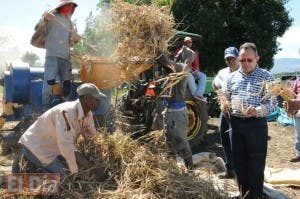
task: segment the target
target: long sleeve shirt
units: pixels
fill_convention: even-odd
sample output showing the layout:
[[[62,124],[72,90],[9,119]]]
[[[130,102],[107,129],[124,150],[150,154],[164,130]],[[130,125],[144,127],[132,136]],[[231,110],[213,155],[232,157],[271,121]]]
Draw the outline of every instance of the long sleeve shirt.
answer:
[[[274,111],[277,104],[277,100],[275,95],[271,94],[265,89],[261,93],[264,81],[270,82],[274,80],[272,74],[267,71],[256,66],[255,70],[251,73],[247,75],[243,72],[241,67],[236,71],[232,73],[231,77],[227,80],[227,89],[229,98],[228,99],[231,104],[232,113],[231,114],[238,117],[245,117],[243,112],[247,107],[251,106],[255,107],[257,113],[257,117],[264,117]]]
[[[67,102],[58,105],[50,109],[40,116],[26,131],[20,138],[19,142],[28,148],[43,164],[47,165],[51,163],[57,156],[62,155],[65,159],[71,172],[74,173],[78,172],[78,169],[75,156],[75,151],[77,151],[75,144],[77,138],[81,133],[84,136],[91,138],[96,131],[94,124],[93,116],[91,110],[85,117],[79,98],[75,101]]]
[[[214,86],[218,88],[222,89],[222,91],[226,91],[227,89],[227,81],[231,75],[232,73],[232,69],[231,71],[230,67],[226,67],[226,68],[221,69],[216,76],[213,81]]]

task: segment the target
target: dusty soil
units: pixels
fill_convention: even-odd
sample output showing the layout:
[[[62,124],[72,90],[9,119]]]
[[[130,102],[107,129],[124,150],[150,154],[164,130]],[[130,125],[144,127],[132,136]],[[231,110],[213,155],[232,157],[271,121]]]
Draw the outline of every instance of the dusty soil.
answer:
[[[268,147],[267,160],[266,167],[273,168],[277,168],[300,169],[300,163],[292,163],[288,160],[295,156],[294,155],[295,134],[293,126],[289,126],[285,127],[281,125],[275,121],[276,122],[269,122],[268,124],[269,130],[269,134],[270,138],[268,142]],[[210,118],[208,124],[208,131],[204,142],[196,149],[193,150],[198,152],[203,151],[215,152],[219,156],[224,157],[224,156],[220,142],[218,127],[219,125],[219,118]],[[277,187],[276,189],[286,194],[291,198],[296,199],[300,199],[300,188],[294,187]]]
[[[300,169],[300,163],[290,163],[288,160],[294,156],[294,141],[295,137],[294,132],[294,127],[290,126],[286,127],[281,126],[278,122],[269,122],[269,133],[270,139],[268,144],[267,167],[274,168],[279,168]],[[213,152],[222,157],[224,156],[220,142],[219,134],[218,130],[219,118],[210,118],[208,124],[208,131],[204,142],[200,144],[196,149],[192,149],[194,153],[201,152]],[[0,180],[1,182],[1,177],[4,173],[8,173],[11,171],[12,155],[8,155],[6,156],[0,156]],[[284,193],[293,199],[300,199],[300,188],[294,187],[277,187],[276,189]]]

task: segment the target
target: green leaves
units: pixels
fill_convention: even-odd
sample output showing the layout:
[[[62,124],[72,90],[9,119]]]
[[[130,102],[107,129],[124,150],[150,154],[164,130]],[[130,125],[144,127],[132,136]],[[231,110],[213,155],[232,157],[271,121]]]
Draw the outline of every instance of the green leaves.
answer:
[[[277,37],[282,36],[287,29],[291,26],[292,20],[288,15],[284,5],[287,1],[277,0],[214,0],[208,1],[200,0],[196,1],[180,0],[175,0],[171,11],[179,24],[178,29],[199,34],[203,36],[202,41],[194,44],[194,48],[198,49],[200,54],[200,69],[210,75],[214,75],[224,64],[223,53],[225,48],[232,46],[238,47],[245,42],[253,42],[257,45],[259,53],[261,57],[259,65],[264,68],[269,69],[273,66],[273,57],[276,53],[278,49]]]

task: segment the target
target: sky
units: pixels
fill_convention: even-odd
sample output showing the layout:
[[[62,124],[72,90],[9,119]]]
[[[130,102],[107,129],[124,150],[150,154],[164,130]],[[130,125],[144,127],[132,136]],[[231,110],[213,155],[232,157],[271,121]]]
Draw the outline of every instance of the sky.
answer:
[[[45,11],[54,8],[58,4],[59,0],[0,0],[0,39],[3,38],[5,39],[0,40],[0,68],[1,64],[5,64],[5,59],[14,60],[20,59],[20,58],[26,51],[35,53],[39,55],[42,61],[44,59],[45,51],[42,49],[37,48],[30,45],[30,38],[34,31],[34,27]],[[89,15],[91,11],[94,16],[99,12],[96,8],[96,4],[100,1],[98,0],[74,0],[78,5],[72,17],[72,20],[76,20],[77,25],[79,34],[83,33],[85,26],[85,20]]]
[[[10,60],[19,59],[26,51],[38,54],[43,61],[44,58],[44,50],[31,46],[29,43],[35,25],[38,21],[44,11],[53,8],[60,0],[0,0],[1,5],[0,8],[0,68],[7,59]],[[294,21],[292,25],[282,38],[278,38],[281,50],[274,58],[300,58],[300,14],[300,0],[290,0],[286,7]],[[99,0],[74,0],[79,4],[72,17],[72,20],[76,20],[79,33],[80,34],[84,31],[85,25],[85,21],[91,11],[92,11],[93,15],[97,15],[96,5]]]

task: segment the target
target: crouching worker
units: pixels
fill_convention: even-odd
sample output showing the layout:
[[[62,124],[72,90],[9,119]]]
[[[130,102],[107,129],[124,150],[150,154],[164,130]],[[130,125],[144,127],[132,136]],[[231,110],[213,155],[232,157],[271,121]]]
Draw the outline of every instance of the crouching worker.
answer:
[[[187,77],[183,77],[177,84],[172,87],[172,96],[164,100],[166,108],[163,113],[165,129],[166,129],[166,138],[171,151],[177,154],[184,159],[185,165],[188,169],[193,169],[193,165],[192,152],[187,138],[188,128],[188,112],[186,106],[184,97],[187,86]],[[171,72],[184,72],[188,73],[189,67],[185,64],[178,64],[171,60],[162,53],[157,59],[158,62],[164,66],[169,66],[173,71]],[[195,58],[192,56],[188,58],[190,62]]]
[[[89,83],[84,83],[77,88],[78,98],[77,100],[63,103],[53,107],[41,115],[26,131],[20,138],[19,142],[22,146],[22,153],[25,158],[33,164],[36,168],[40,168],[42,172],[49,173],[59,173],[62,178],[67,172],[76,173],[81,169],[85,170],[94,166],[92,162],[88,161],[78,150],[75,145],[77,137],[81,135],[86,139],[91,139],[94,135],[96,131],[94,124],[93,116],[91,111],[95,111],[100,103],[100,100],[107,97],[93,84]],[[104,180],[105,178],[104,168],[100,167],[94,170],[97,180]],[[64,164],[65,161],[67,165]]]

